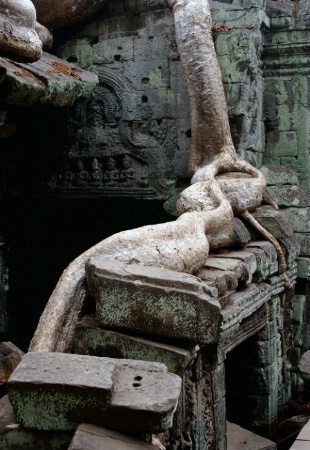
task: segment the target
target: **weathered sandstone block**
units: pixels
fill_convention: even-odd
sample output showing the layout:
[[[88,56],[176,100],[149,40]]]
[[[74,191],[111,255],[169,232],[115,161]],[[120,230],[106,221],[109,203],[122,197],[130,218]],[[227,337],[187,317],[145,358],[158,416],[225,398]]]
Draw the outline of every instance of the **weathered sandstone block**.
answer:
[[[70,445],[68,450],[144,450],[157,450],[159,448],[140,439],[134,438],[128,435],[122,434],[90,424],[81,424],[78,428]]]
[[[218,302],[212,299],[204,291],[204,284],[196,277],[186,274],[155,267],[147,267],[135,264],[130,265],[113,261],[108,261],[101,257],[94,257],[87,262],[86,269],[89,289],[96,301],[96,316],[101,326],[122,329],[126,329],[150,335],[159,335],[163,337],[181,339],[198,343],[211,343],[216,341],[219,329],[220,312],[221,308]]]
[[[196,351],[194,346],[192,352],[186,349],[129,335],[99,328],[91,316],[85,316],[76,326],[74,341],[74,352],[78,354],[97,356],[104,356],[114,358],[119,358],[158,362],[164,363],[170,372],[182,375],[186,367],[195,356]]]
[[[181,387],[181,379],[176,375],[169,373],[163,364],[129,360],[123,360],[57,353],[39,352],[26,354],[8,382],[9,396],[18,422],[27,428],[32,428],[42,430],[68,430],[76,428],[80,423],[88,422],[127,432],[138,433],[151,433],[163,431],[170,427],[174,411],[176,407]]]

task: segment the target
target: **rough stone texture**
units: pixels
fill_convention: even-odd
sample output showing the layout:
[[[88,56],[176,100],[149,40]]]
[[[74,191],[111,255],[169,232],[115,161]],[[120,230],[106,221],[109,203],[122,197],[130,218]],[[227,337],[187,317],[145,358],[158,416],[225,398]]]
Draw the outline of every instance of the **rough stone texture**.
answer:
[[[262,162],[264,146],[264,126],[262,118],[262,106],[263,82],[260,62],[263,41],[262,28],[269,24],[269,19],[265,14],[262,5],[257,2],[233,2],[233,4],[212,2],[212,13],[215,44],[222,75],[228,107],[228,111],[233,140],[239,154],[248,161],[256,166],[260,166]]]
[[[310,233],[310,208],[300,208],[290,207],[282,210],[281,212],[291,225],[293,229],[294,232],[306,233]],[[310,193],[309,196],[310,198]]]
[[[42,44],[35,30],[36,20],[36,12],[33,3],[29,0],[2,0],[0,7],[0,52],[1,56],[9,57],[18,61],[29,62],[37,61],[42,56]]]
[[[70,430],[76,428],[78,424],[87,421],[99,425],[103,425],[126,432],[139,433],[151,433],[163,431],[170,427],[180,392],[181,381],[178,376],[167,372],[167,368],[163,364],[129,360],[122,360],[56,353],[40,352],[26,354],[8,382],[9,396],[17,419],[23,426],[43,430]]]
[[[9,278],[8,255],[8,251],[7,246],[0,234],[0,334],[8,332],[8,322],[7,305],[9,286],[8,280]]]
[[[67,60],[76,60],[81,67],[95,71],[99,77],[99,85],[92,100],[78,105],[70,112],[68,140],[70,151],[69,162],[66,157],[60,160],[58,172],[53,175],[58,182],[50,191],[56,195],[69,197],[108,196],[128,196],[143,198],[166,198],[174,193],[175,178],[187,178],[187,167],[190,144],[191,132],[188,94],[176,44],[172,13],[166,1],[154,2],[113,0],[113,5],[108,4],[96,21],[84,26],[78,34],[74,36],[58,49],[58,55]],[[78,173],[76,162],[80,159],[89,175],[89,180],[78,188],[69,178]],[[99,161],[97,185],[91,176],[96,173],[91,168],[94,157]],[[127,154],[127,163],[122,162]],[[68,176],[63,184],[65,172]]]
[[[80,22],[84,19],[90,16],[104,5],[108,0],[90,0],[80,1],[77,3],[73,0],[63,0],[60,5],[59,2],[51,0],[48,1],[44,0],[34,0],[33,2],[36,8],[38,18],[44,25],[50,29],[64,28]]]
[[[280,186],[281,189],[281,185],[294,185],[298,185],[298,178],[295,171],[292,168],[283,166],[275,165],[271,165],[267,164],[269,165],[265,165],[260,169],[266,179],[268,186]]]
[[[300,257],[298,258],[297,259],[297,263],[298,277],[304,279],[309,279],[310,277],[310,258],[304,257]]]
[[[164,363],[170,372],[182,375],[186,367],[196,355],[197,349],[193,348],[191,351],[162,343],[153,342],[149,340],[99,328],[93,318],[86,316],[76,326],[74,341],[74,353],[96,356],[104,356],[112,358],[132,359],[139,360],[159,362]]]
[[[39,102],[59,106],[68,106],[73,104],[77,99],[88,98],[96,86],[98,79],[96,75],[77,66],[62,60],[45,52],[40,61],[30,64],[15,63],[5,58],[0,58],[0,71],[2,75],[0,79],[1,90],[0,93],[0,99],[5,103],[30,106]]]
[[[277,448],[276,443],[255,434],[233,423],[227,422],[227,450],[274,450]]]
[[[276,186],[269,186],[267,189],[268,192],[275,201],[279,207],[297,207],[301,208],[310,206],[310,199],[309,192],[303,189],[300,189],[297,185],[290,186],[292,185],[280,185]],[[285,208],[280,210],[285,212]]]
[[[77,429],[68,450],[144,450],[158,450],[158,447],[155,446],[139,439],[136,439],[128,435],[123,434],[93,425],[87,424],[82,424]]]
[[[228,245],[227,246],[231,248],[242,248],[246,246],[251,240],[251,237],[247,229],[241,220],[237,218],[234,218],[234,231],[231,239]]]
[[[310,383],[310,352],[309,350],[303,354],[300,361],[298,365],[298,367],[300,371],[302,379],[309,385]]]
[[[21,360],[24,354],[20,349],[10,342],[2,342],[0,345],[0,385],[6,383],[10,376]]]
[[[127,265],[116,262],[107,261],[101,257],[96,257],[89,261],[86,268],[89,288],[96,301],[96,316],[101,326],[123,328],[149,335],[157,335],[200,343],[210,343],[216,341],[219,329],[220,305],[203,292],[203,285],[194,277],[158,268],[148,268],[137,264]]]
[[[268,206],[262,206],[257,208],[253,215],[258,222],[278,239],[284,239],[290,237],[294,235],[293,230],[288,221],[286,221],[282,214],[272,208]]]
[[[43,450],[67,450],[72,437],[73,432],[53,431],[49,430],[48,432],[27,429],[22,427],[16,420],[11,403],[10,403],[7,394],[0,399],[0,446],[1,450]]]
[[[308,57],[308,48],[304,43],[309,41],[308,16],[301,6],[298,21],[289,13],[281,17],[275,7],[270,12],[272,18],[271,23],[271,32],[267,34],[265,39],[263,60],[265,80],[264,89],[264,96],[265,100],[264,109],[266,128],[266,159],[269,164],[280,164],[295,170],[298,175],[300,186],[309,190],[309,166],[310,162],[307,149],[309,134],[307,126],[309,118],[309,110],[307,106],[307,100],[309,96],[309,88],[307,75]],[[289,184],[298,184],[290,182]]]

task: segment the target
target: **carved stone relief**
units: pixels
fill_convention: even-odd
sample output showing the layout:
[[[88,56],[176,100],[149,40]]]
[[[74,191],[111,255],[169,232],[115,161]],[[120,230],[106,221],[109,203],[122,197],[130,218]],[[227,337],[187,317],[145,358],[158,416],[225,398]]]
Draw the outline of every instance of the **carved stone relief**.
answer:
[[[130,84],[124,77],[105,67],[97,67],[100,83],[91,99],[75,105],[68,113],[68,133],[66,149],[60,157],[59,169],[53,175],[48,184],[49,191],[55,195],[67,197],[112,196],[127,196],[143,198],[166,198],[169,186],[166,179],[173,178],[171,166],[174,154],[176,135],[175,119],[155,119],[152,104],[148,102],[147,94],[137,97]]]

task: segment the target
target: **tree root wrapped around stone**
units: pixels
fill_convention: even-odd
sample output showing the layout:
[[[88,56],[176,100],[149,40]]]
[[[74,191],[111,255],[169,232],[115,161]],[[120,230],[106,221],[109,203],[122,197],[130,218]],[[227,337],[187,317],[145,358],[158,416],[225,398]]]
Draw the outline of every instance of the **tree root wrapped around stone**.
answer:
[[[70,351],[72,333],[86,295],[85,262],[94,255],[102,255],[107,259],[113,259],[129,263],[138,263],[150,266],[158,266],[181,272],[194,273],[203,266],[211,248],[220,248],[227,244],[233,231],[234,214],[248,221],[267,239],[275,245],[278,254],[279,272],[285,271],[286,267],[282,250],[274,237],[258,224],[250,212],[260,205],[265,197],[265,179],[258,170],[238,157],[233,145],[229,126],[227,110],[220,70],[217,61],[211,33],[211,18],[208,0],[168,0],[174,14],[177,43],[187,82],[190,97],[192,130],[192,141],[189,170],[192,175],[192,185],[181,193],[178,205],[179,218],[174,222],[140,228],[119,233],[99,243],[73,261],[63,274],[56,287],[42,316],[30,347],[30,351]]]

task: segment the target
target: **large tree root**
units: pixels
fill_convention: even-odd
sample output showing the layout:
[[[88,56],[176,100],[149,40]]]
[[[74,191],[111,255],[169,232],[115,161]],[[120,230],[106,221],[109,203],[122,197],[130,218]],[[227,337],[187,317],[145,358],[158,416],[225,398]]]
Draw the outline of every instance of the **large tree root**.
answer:
[[[179,218],[174,222],[141,228],[116,234],[96,245],[72,262],[64,272],[56,287],[42,316],[30,346],[30,351],[70,351],[72,334],[86,295],[85,262],[91,257],[99,254],[106,258],[132,263],[138,263],[151,266],[161,266],[172,270],[194,273],[205,264],[209,249],[222,247],[228,242],[233,230],[233,218],[235,214],[245,218],[269,240],[275,245],[279,260],[279,271],[283,272],[286,267],[283,253],[280,246],[273,236],[257,223],[250,212],[262,203],[266,185],[263,175],[248,163],[237,156],[231,138],[224,92],[212,38],[210,9],[207,0],[168,0],[174,14],[177,43],[187,82],[191,105],[192,141],[189,172],[193,174],[192,185],[181,193],[178,205]]]

